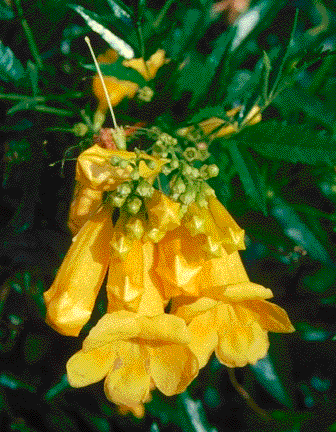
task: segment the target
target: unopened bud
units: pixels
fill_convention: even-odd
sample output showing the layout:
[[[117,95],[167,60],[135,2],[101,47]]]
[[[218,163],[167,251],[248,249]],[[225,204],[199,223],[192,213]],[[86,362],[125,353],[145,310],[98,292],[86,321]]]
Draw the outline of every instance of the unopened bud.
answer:
[[[186,176],[190,176],[190,175],[192,172],[192,167],[189,165],[184,165],[182,172],[183,175]]]
[[[136,190],[136,193],[143,197],[150,197],[152,196],[154,192],[154,188],[148,182],[144,180],[142,180],[138,186]]]
[[[124,197],[126,197],[131,193],[132,189],[130,184],[128,183],[123,183],[117,187],[117,190],[118,194]]]
[[[113,205],[120,208],[124,203],[126,198],[127,197],[116,195],[114,197],[113,195],[112,201]]]
[[[157,165],[157,163],[153,160],[145,160],[145,162],[149,169],[153,170],[156,169]]]
[[[129,161],[122,159],[119,164],[120,168],[124,169],[129,165]]]
[[[219,172],[219,169],[217,165],[213,164],[211,165],[209,165],[207,170],[208,172],[209,177],[214,177],[218,176]]]
[[[120,165],[119,164],[121,160],[118,156],[112,156],[110,160],[110,163],[114,166]]]
[[[88,131],[88,126],[86,124],[82,123],[79,123],[75,124],[72,130],[76,136],[81,137],[85,136]]]
[[[131,172],[130,176],[132,179],[133,180],[139,180],[140,176],[138,169],[135,169]]]
[[[137,214],[139,211],[142,205],[142,200],[136,197],[132,197],[127,203],[127,207],[130,213],[135,214]]]

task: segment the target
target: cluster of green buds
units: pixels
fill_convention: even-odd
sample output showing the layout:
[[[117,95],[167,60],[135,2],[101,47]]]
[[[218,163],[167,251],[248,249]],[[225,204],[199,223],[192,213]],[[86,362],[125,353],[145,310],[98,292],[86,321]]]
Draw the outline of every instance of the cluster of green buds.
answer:
[[[141,162],[145,162],[149,169],[154,170],[156,167],[156,162],[152,160],[149,160],[144,157],[144,153],[135,148],[136,157],[129,159],[122,159],[116,156],[113,156],[110,161],[113,166],[117,166],[121,168],[129,171],[130,180],[128,180],[118,185],[118,187],[114,191],[110,193],[108,199],[112,206],[125,209],[129,213],[133,215],[138,214],[143,206],[143,198],[150,198],[153,194],[155,189],[147,180],[140,175],[139,166]]]

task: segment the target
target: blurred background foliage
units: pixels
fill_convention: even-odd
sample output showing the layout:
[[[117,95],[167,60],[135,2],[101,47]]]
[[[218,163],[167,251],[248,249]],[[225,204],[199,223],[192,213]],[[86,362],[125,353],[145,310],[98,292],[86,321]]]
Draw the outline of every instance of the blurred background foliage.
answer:
[[[336,213],[336,98],[336,3],[332,0],[230,0],[214,2],[210,0],[126,0],[103,0],[68,3],[57,0],[0,0],[0,86],[2,181],[0,221],[0,356],[0,430],[28,432],[95,432],[143,430],[153,432],[176,431],[195,432],[218,431],[263,432],[336,431],[336,283]],[[143,419],[121,414],[104,397],[101,384],[78,390],[70,388],[65,377],[65,362],[80,346],[86,331],[78,339],[61,336],[45,325],[42,293],[49,287],[71,241],[66,222],[73,188],[75,160],[81,149],[91,144],[95,130],[92,120],[98,104],[92,92],[92,60],[84,40],[84,35],[89,35],[98,55],[113,47],[121,54],[130,49],[135,56],[148,58],[161,46],[170,60],[150,83],[155,96],[149,104],[137,99],[125,100],[115,110],[120,124],[142,123],[148,126],[157,125],[173,134],[180,128],[215,116],[227,121],[226,111],[235,107],[242,107],[233,120],[239,134],[210,141],[211,158],[220,166],[220,175],[211,182],[218,196],[246,231],[247,250],[241,254],[251,279],[272,289],[277,303],[287,310],[297,331],[291,335],[272,335],[269,355],[254,366],[229,371],[213,358],[184,394],[169,399],[155,392]],[[255,125],[244,128],[244,118],[255,104],[261,107],[263,120]],[[104,73],[122,77],[126,69],[119,62]],[[104,298],[99,298],[97,314],[104,304]],[[104,127],[112,127],[111,120],[106,120]]]

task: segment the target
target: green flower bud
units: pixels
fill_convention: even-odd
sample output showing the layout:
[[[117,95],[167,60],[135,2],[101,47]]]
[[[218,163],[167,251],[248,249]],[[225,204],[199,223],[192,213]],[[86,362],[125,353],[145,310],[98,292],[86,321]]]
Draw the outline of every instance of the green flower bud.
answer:
[[[180,195],[180,199],[183,204],[188,205],[195,201],[196,195],[196,191],[194,187],[190,185],[189,185],[186,190],[186,192]]]
[[[151,160],[145,160],[145,162],[149,169],[150,168],[152,170],[156,169],[157,165],[157,163],[155,161]]]
[[[119,164],[120,168],[124,169],[129,165],[129,161],[122,159]]]
[[[132,179],[133,180],[139,180],[140,176],[138,169],[134,169],[130,174],[130,176]]]
[[[85,136],[88,131],[88,126],[86,124],[82,123],[78,123],[74,125],[73,129],[72,129],[74,134],[79,137],[81,137]]]
[[[110,160],[110,163],[114,166],[115,166],[119,165],[121,160],[120,157],[116,156],[112,156]]]
[[[126,198],[127,197],[116,195],[112,197],[112,201],[113,205],[120,208],[124,203]]]
[[[186,188],[186,186],[182,179],[180,177],[174,184],[172,188],[172,191],[175,193],[181,194],[181,193],[185,192]]]
[[[150,197],[153,195],[154,191],[154,189],[152,185],[146,181],[144,180],[142,180],[139,184],[136,190],[136,194],[137,193],[142,197]]]
[[[125,197],[126,197],[131,193],[132,189],[131,185],[128,183],[123,183],[117,187],[117,192],[120,196]]]
[[[192,168],[192,170],[191,174],[190,174],[193,179],[197,179],[199,176],[199,170],[196,168]]]
[[[177,169],[179,166],[179,162],[177,158],[173,159],[172,160],[170,163],[170,167],[173,169]]]
[[[188,161],[190,162],[197,159],[198,157],[198,152],[196,148],[192,147],[188,147],[183,153],[183,157]]]
[[[161,171],[164,175],[168,175],[170,174],[172,170],[169,166],[165,165],[166,166],[163,166]]]
[[[190,174],[192,173],[192,167],[189,165],[185,164],[183,167],[182,174],[187,177],[191,175]]]
[[[127,208],[131,214],[136,214],[139,212],[142,205],[142,200],[137,197],[133,197],[127,201]]]
[[[208,171],[207,169],[209,176],[210,177],[216,177],[219,173],[219,169],[217,165],[213,164],[208,166]]]

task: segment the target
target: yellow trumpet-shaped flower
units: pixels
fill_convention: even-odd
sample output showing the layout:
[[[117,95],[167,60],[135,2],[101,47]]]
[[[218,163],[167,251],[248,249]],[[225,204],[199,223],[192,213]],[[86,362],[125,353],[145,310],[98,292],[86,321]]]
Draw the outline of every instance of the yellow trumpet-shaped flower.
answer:
[[[198,359],[200,367],[204,367],[213,351],[215,351],[217,357],[220,362],[229,367],[241,367],[247,364],[254,364],[266,355],[269,347],[268,332],[292,332],[294,329],[285,311],[278,306],[265,300],[272,297],[272,291],[259,285],[248,282],[226,286],[222,291],[221,299],[217,300],[206,297],[194,298],[180,297],[173,300],[172,312],[186,321],[191,337],[190,347]]]
[[[208,293],[217,289],[216,287],[248,280],[246,273],[237,251],[245,248],[244,241],[244,233],[221,203],[213,196],[209,196],[207,207],[200,207],[195,203],[189,205],[188,210],[181,222],[181,226],[170,232],[158,243],[158,262],[155,270],[163,282],[165,295],[168,298],[183,294],[193,296],[197,296],[204,292]],[[217,281],[220,274],[221,280]]]
[[[54,281],[50,289],[43,294],[47,308],[46,322],[60,333],[66,335],[77,336],[83,326],[89,319],[98,293],[107,271],[110,257],[110,248],[109,244],[113,230],[110,211],[102,208],[87,222],[77,235],[65,257]]]
[[[105,315],[91,331],[83,343],[82,350],[73,355],[67,363],[67,372],[70,385],[74,387],[82,387],[99,381],[105,378],[105,393],[108,399],[122,408],[130,409],[141,415],[141,406],[150,399],[150,392],[155,387],[168,396],[183,392],[198,373],[198,364],[195,356],[187,345],[190,340],[188,331],[184,320],[175,316],[166,314],[149,317],[126,311],[120,311]]]

